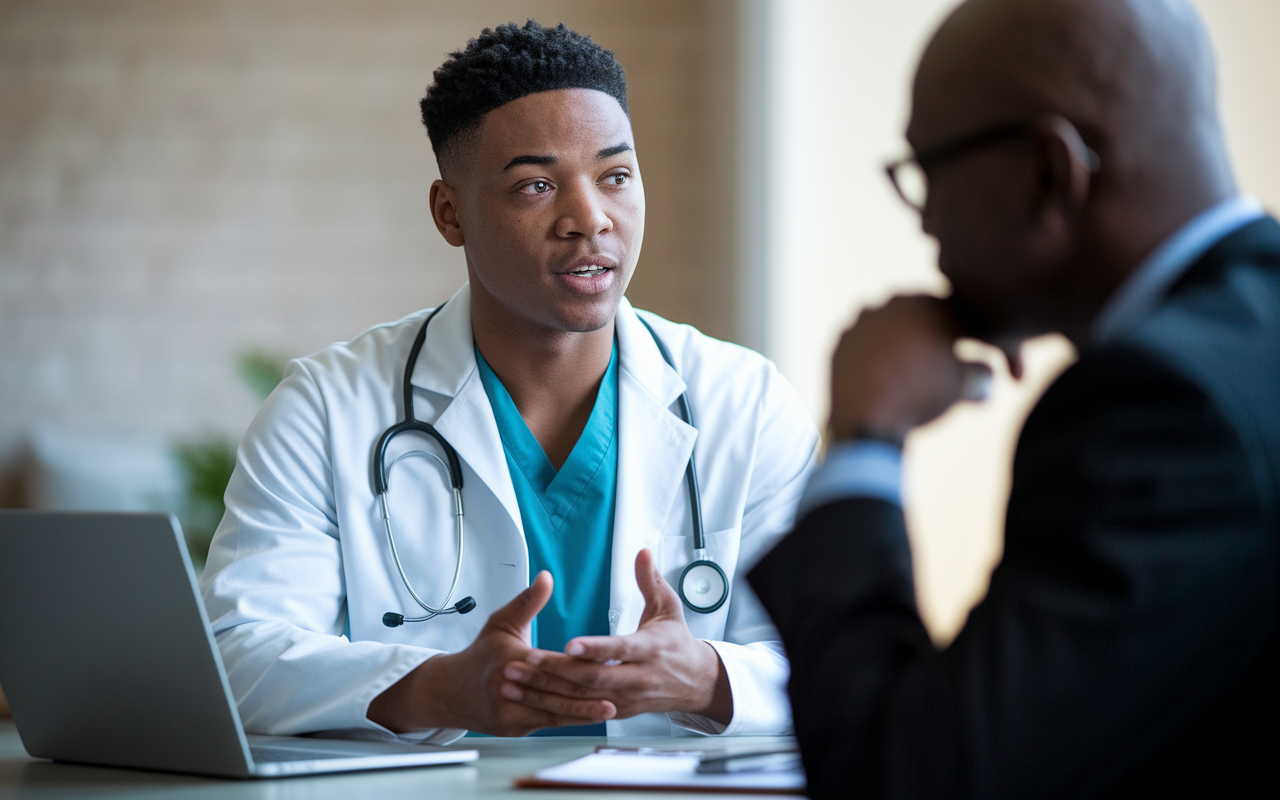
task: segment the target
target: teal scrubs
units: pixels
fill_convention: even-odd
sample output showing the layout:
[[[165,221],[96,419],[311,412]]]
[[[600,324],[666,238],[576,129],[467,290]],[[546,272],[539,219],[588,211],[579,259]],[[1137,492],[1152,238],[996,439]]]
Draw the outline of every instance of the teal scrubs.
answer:
[[[557,472],[527,426],[507,390],[476,348],[476,358],[482,382],[492,406],[521,514],[529,555],[530,579],[543,569],[550,571],[556,583],[551,600],[534,621],[533,643],[543,650],[562,651],[569,640],[580,635],[609,635],[609,578],[617,477],[618,356],[616,340],[609,365],[601,382],[591,415],[575,446]],[[602,725],[547,729],[545,735],[604,735]]]

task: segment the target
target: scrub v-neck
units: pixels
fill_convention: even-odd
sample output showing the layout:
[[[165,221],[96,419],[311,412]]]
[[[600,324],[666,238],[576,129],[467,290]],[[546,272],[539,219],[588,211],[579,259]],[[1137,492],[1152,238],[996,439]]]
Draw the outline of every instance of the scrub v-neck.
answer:
[[[609,579],[617,478],[618,353],[615,340],[609,365],[602,379],[590,417],[572,451],[557,471],[521,416],[511,396],[476,347],[476,358],[482,382],[493,410],[521,514],[529,555],[530,579],[544,568],[556,579],[552,597],[534,622],[534,646],[560,652],[575,635],[608,635]]]

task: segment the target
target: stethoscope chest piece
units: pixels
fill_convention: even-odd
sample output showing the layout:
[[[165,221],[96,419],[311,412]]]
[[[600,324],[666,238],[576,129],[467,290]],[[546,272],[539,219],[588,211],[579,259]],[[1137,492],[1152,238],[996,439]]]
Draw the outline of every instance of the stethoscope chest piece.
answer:
[[[715,562],[707,560],[697,560],[690,563],[681,574],[678,584],[678,593],[683,602],[692,610],[701,613],[711,613],[721,607],[728,597],[728,580],[724,572]]]

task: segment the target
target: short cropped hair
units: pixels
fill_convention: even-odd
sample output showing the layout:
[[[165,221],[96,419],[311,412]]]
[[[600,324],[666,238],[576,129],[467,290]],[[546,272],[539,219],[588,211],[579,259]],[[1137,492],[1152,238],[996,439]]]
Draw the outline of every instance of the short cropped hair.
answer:
[[[530,18],[522,28],[511,22],[492,29],[485,28],[479,36],[470,40],[463,50],[453,52],[433,74],[433,81],[420,102],[422,119],[442,172],[456,146],[476,131],[486,113],[529,94],[568,88],[595,89],[614,97],[629,117],[625,72],[612,51],[606,50],[588,37],[563,25],[545,27]]]

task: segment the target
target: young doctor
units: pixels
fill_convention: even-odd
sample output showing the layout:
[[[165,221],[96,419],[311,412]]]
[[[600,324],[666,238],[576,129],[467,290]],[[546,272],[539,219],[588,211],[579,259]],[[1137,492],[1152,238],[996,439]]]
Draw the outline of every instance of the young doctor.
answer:
[[[632,308],[623,296],[640,254],[645,204],[621,65],[586,36],[530,22],[487,30],[441,66],[420,105],[441,173],[430,192],[434,222],[445,239],[465,252],[469,281],[448,301],[293,362],[245,435],[201,584],[243,723],[252,731],[285,734],[323,730],[445,744],[466,732],[636,735],[781,733],[789,730],[788,666],[769,620],[740,576],[788,530],[813,457],[818,433],[792,389],[760,355]]]

